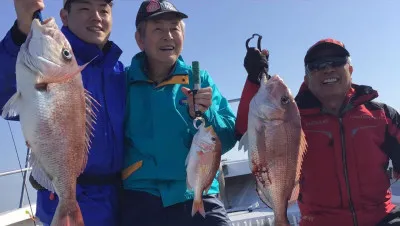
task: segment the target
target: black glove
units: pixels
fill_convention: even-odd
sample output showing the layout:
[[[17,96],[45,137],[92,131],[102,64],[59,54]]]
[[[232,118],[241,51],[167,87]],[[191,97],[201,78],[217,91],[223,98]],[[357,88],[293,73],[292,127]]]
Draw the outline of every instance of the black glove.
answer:
[[[266,74],[268,79],[271,77],[268,74],[269,64],[268,59],[269,61],[269,52],[265,50],[264,49],[262,54],[259,49],[253,47],[248,49],[246,55],[244,59],[244,66],[248,74],[248,80],[256,84],[260,84],[262,74],[264,73]]]
[[[244,66],[248,74],[248,80],[256,84],[260,84],[261,79],[264,72],[269,80],[270,76],[268,74],[269,64],[268,62],[269,58],[269,52],[265,49],[261,51],[261,42],[262,36],[258,34],[253,34],[252,38],[247,39],[246,44],[247,51],[246,55],[244,59]],[[258,41],[258,48],[253,47],[249,48],[248,44],[251,39],[255,37],[255,36],[259,36]]]

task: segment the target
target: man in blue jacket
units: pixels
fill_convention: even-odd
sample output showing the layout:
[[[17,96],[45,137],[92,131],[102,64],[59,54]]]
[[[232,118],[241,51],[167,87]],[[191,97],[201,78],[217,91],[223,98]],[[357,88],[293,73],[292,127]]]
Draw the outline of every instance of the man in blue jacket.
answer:
[[[194,87],[194,80],[192,68],[185,63],[181,55],[184,36],[184,23],[182,19],[187,17],[184,13],[177,11],[174,5],[167,1],[150,0],[142,3],[138,12],[136,22],[137,30],[135,35],[138,46],[143,51],[133,56],[127,75],[128,82],[127,107],[125,137],[126,144],[125,167],[123,172],[124,186],[124,195],[122,211],[123,221],[123,226],[131,226],[135,225],[146,226],[166,225],[175,226],[229,226],[229,220],[222,202],[216,197],[219,192],[218,182],[215,178],[207,194],[203,196],[205,218],[199,214],[192,216],[193,191],[187,189],[185,160],[190,149],[193,137],[197,131],[193,124],[193,120],[195,116],[193,105],[193,93],[188,91]],[[235,144],[234,128],[235,116],[231,109],[227,100],[220,92],[207,71],[200,70],[200,83],[201,87],[195,95],[195,101],[206,122],[206,126],[211,125],[221,141],[222,147],[222,154],[230,150]]]
[[[63,7],[60,12],[63,24],[62,31],[71,44],[78,63],[83,64],[95,58],[82,72],[82,77],[84,86],[102,106],[97,113],[97,122],[94,126],[94,136],[87,165],[83,174],[77,180],[77,199],[83,215],[85,226],[110,226],[119,225],[119,199],[121,184],[120,174],[123,158],[123,116],[125,109],[125,80],[124,67],[119,58],[122,52],[120,48],[112,42],[108,40],[112,25],[112,0],[87,0],[83,1],[71,0],[63,0]],[[16,90],[16,77],[15,72],[16,58],[21,45],[25,40],[30,27],[34,12],[44,8],[43,0],[14,0],[14,4],[17,15],[17,19],[0,44],[0,62],[2,62],[2,70],[0,70],[0,110]],[[37,204],[36,217],[47,226],[51,223],[58,201],[57,194],[53,194],[42,188],[31,176],[30,181],[37,190]]]

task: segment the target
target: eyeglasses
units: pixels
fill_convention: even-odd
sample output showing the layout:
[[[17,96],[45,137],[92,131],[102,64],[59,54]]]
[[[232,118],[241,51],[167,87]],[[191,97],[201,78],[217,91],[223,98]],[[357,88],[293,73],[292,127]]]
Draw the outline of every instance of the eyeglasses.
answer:
[[[306,71],[309,72],[318,71],[324,69],[329,66],[332,67],[337,67],[342,66],[348,63],[348,58],[346,57],[327,57],[325,58],[319,59],[309,63],[306,66]]]

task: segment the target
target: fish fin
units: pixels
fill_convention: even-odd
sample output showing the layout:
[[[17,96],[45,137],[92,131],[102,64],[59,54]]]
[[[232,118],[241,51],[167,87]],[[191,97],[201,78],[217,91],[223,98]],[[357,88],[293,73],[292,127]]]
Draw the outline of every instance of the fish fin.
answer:
[[[186,168],[189,164],[190,158],[193,156],[191,155],[197,154],[197,151],[193,150],[193,146],[197,144],[194,144],[194,138],[192,141],[191,147],[186,157],[185,162],[185,164]]]
[[[302,163],[306,152],[307,150],[307,143],[305,138],[305,134],[303,130],[301,128],[300,141],[299,153],[298,158],[299,158],[298,163],[296,169],[296,173],[295,182],[290,198],[289,196],[288,204],[289,206],[294,204],[296,203],[298,199],[300,186],[299,182],[300,180]]]
[[[241,150],[243,148],[245,153],[247,150],[248,152],[249,147],[248,136],[248,132],[245,132],[242,136],[239,142],[238,149],[239,150]]]
[[[91,146],[91,138],[95,136],[94,135],[93,133],[94,129],[93,124],[96,124],[96,120],[97,120],[95,111],[93,110],[99,111],[96,105],[100,107],[102,106],[92,97],[90,92],[89,91],[85,89],[84,92],[86,107],[86,122],[85,143],[85,153],[82,165],[81,172],[83,172],[85,168],[87,163],[89,150]]]
[[[32,176],[36,181],[38,183],[43,187],[52,192],[55,193],[55,189],[51,180],[49,176],[42,167],[42,166],[37,158],[36,159],[35,153],[31,152],[33,153],[30,154],[29,161],[32,166],[32,170],[31,174]]]
[[[54,216],[51,225],[64,226],[84,226],[83,216],[77,201],[75,200],[77,199],[66,199],[60,198],[59,204],[58,205]]]
[[[301,129],[300,142],[299,158],[301,158],[300,164],[298,164],[298,172],[300,172],[302,163],[305,155],[307,151],[307,145],[308,147],[304,131],[302,130],[304,129]]]
[[[263,192],[263,186],[261,182],[258,182],[260,181],[256,179],[256,191],[261,201],[269,208],[273,209],[272,201],[270,195],[269,195],[265,192]]]
[[[295,184],[291,194],[291,197],[289,197],[288,204],[288,206],[290,206],[296,203],[299,195],[299,191],[300,187],[299,185],[299,181],[295,181]]]
[[[52,70],[46,71],[39,76],[37,77],[35,87],[39,88],[40,87],[46,87],[47,90],[47,85],[53,83],[60,83],[69,82],[69,81],[77,76],[80,76],[81,71],[85,69],[85,68],[93,59],[88,62],[82,65],[78,66],[72,70],[65,71],[64,68],[59,68],[55,70]],[[45,76],[45,75],[49,75],[50,76]]]
[[[2,110],[2,115],[0,115],[4,118],[10,117],[14,117],[18,115],[19,113],[19,102],[21,94],[18,90],[17,92],[13,94],[9,100],[7,101]]]
[[[193,190],[193,188],[190,184],[187,176],[186,178],[186,185],[188,190]]]
[[[189,161],[189,157],[190,159],[191,152],[189,151],[186,157],[185,161],[185,165],[187,168]]]
[[[192,210],[192,214],[191,212],[192,218],[198,211],[203,217],[204,219],[205,217],[205,213],[204,206],[202,198],[198,199],[194,199],[193,201]]]
[[[305,134],[303,130],[301,128],[300,143],[298,158],[298,161],[296,169],[296,173],[295,182],[292,192],[291,197],[289,197],[288,204],[291,205],[295,203],[297,201],[299,193],[300,186],[299,184],[301,173],[302,166],[303,160],[307,150],[307,143],[305,138]]]
[[[204,190],[203,194],[204,193],[206,195],[207,195],[209,190],[210,190],[212,183]]]

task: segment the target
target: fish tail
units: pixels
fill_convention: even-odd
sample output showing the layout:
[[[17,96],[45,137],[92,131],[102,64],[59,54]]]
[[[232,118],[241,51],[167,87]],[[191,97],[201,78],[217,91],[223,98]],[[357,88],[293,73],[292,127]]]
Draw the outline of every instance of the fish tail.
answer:
[[[51,226],[84,226],[84,223],[82,214],[79,206],[77,201],[74,199],[60,199],[60,201],[57,207]]]
[[[289,220],[288,220],[286,216],[286,219],[283,220],[279,219],[275,219],[274,221],[274,225],[277,226],[290,226]]]
[[[198,211],[205,219],[205,213],[204,206],[202,198],[202,193],[196,191],[195,193],[195,197],[193,201],[192,210],[192,216],[194,216]]]
[[[279,205],[274,211],[274,225],[277,226],[290,226],[289,220],[287,216],[287,208],[288,204],[286,202],[283,206]]]

